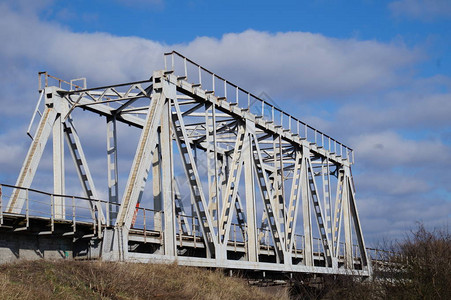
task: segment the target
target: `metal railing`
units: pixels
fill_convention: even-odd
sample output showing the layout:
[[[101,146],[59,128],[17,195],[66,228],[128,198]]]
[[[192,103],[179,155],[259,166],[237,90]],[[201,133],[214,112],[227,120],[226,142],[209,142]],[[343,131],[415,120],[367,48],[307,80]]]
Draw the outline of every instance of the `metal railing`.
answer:
[[[321,147],[330,152],[342,157],[352,163],[354,162],[354,154],[353,149],[339,142],[328,135],[316,129],[293,116],[283,111],[276,106],[243,89],[212,72],[179,53],[175,51],[164,54],[164,58],[165,70],[174,72],[176,76],[215,94],[221,100],[225,100],[236,105],[241,108],[246,109],[257,116],[265,120],[290,131],[302,138]]]
[[[20,211],[16,214],[25,218],[25,226],[18,230],[26,230],[30,228],[30,219],[36,217],[49,219],[50,223],[50,234],[55,230],[55,222],[66,221],[70,222],[74,233],[78,223],[92,224],[94,234],[101,235],[101,228],[110,224],[109,215],[109,209],[110,205],[118,205],[107,201],[95,199],[90,199],[85,197],[64,195],[49,193],[30,188],[26,188],[5,184],[0,184],[0,225],[5,225],[6,207],[4,199],[9,199],[15,189],[23,190],[25,196],[18,200],[23,200],[23,206],[15,208]],[[105,213],[106,221],[102,223],[100,215],[101,212],[95,209],[93,203],[100,204],[101,210]],[[62,201],[60,202],[55,201],[56,197]],[[11,210],[15,209],[13,206]]]
[[[86,78],[81,78],[73,79],[69,81],[66,81],[48,74],[45,70],[44,72],[38,72],[38,89],[40,93],[45,87],[52,86],[58,86],[59,88],[63,88],[70,91],[86,89],[87,87],[86,82]],[[81,82],[81,85],[78,84],[74,84],[77,82]]]
[[[9,199],[13,189],[17,189],[24,190],[24,204],[19,213],[24,219],[24,227],[15,230],[25,230],[30,228],[30,219],[34,217],[39,217],[48,218],[50,222],[50,232],[54,231],[55,223],[63,220],[70,221],[74,234],[76,230],[77,223],[91,224],[94,234],[101,235],[102,228],[114,222],[109,219],[110,206],[114,206],[118,207],[119,204],[97,199],[90,199],[85,197],[69,195],[62,195],[45,192],[30,188],[24,188],[6,184],[0,184],[0,226],[5,225],[5,216],[11,215],[6,212],[6,203],[5,199]],[[183,238],[188,238],[193,240],[194,245],[203,243],[202,233],[199,227],[199,222],[197,217],[193,216],[177,214],[176,229],[180,245],[183,246]],[[162,221],[164,212],[142,207],[136,207],[132,229],[137,230],[142,230],[144,235],[144,240],[149,231],[161,232],[161,225],[156,227],[155,214],[160,212]],[[396,257],[398,254],[393,251],[371,248],[366,248],[369,259],[375,262],[390,262],[391,258]],[[246,252],[247,245],[247,241],[239,224],[232,223],[232,228],[230,232],[229,241],[235,248],[244,246]],[[270,230],[267,228],[256,228],[261,235],[258,242],[260,249],[273,249],[273,245],[270,237]],[[305,248],[305,239],[304,235],[294,234],[295,239],[293,251],[295,258],[299,251],[302,253]],[[320,238],[313,237],[313,251],[319,255],[324,255],[324,247]],[[64,217],[57,218],[55,213],[57,209],[55,201],[56,197],[64,200]],[[94,202],[99,203],[106,218],[106,223],[102,223],[98,212],[92,210],[90,204]],[[361,255],[358,245],[353,245],[353,259],[360,259]],[[345,250],[344,243],[340,242],[340,251],[339,256],[345,256]],[[189,233],[184,232],[182,225],[182,218],[186,219],[184,226],[189,226]]]

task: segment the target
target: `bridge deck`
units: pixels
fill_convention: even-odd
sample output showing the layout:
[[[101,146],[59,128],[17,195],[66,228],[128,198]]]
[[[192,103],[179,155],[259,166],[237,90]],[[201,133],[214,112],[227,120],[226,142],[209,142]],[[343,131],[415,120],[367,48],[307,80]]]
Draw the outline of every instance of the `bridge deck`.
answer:
[[[51,236],[55,238],[72,236],[76,240],[87,240],[101,238],[101,232],[106,228],[112,229],[112,226],[106,226],[102,225],[102,230],[98,231],[98,224],[92,222],[76,221],[74,226],[73,220],[58,219],[42,216],[28,216],[24,214],[3,213],[3,222],[0,226],[0,237],[2,233],[16,233],[40,236]],[[167,258],[162,255],[158,255],[158,250],[163,244],[163,231],[145,230],[137,228],[131,228],[129,235],[129,251],[131,260],[140,261],[154,261],[167,262]],[[201,262],[196,256],[196,251],[201,252],[205,251],[205,245],[202,237],[198,236],[182,234],[177,234],[177,243],[178,255],[177,259],[187,265],[219,267],[216,261],[213,259]],[[250,266],[241,266],[240,263],[227,265],[227,268],[284,271],[284,269],[273,265],[268,270],[268,266],[275,263],[275,258],[274,247],[269,245],[260,245],[259,252],[264,267],[258,266],[254,264]],[[233,240],[228,242],[227,251],[229,255],[229,259],[240,261],[246,254],[246,244],[241,241]],[[320,252],[314,252],[315,266],[319,267],[318,273],[324,273],[324,254]],[[305,267],[300,264],[303,258],[303,249],[294,249],[292,253],[293,258],[293,262],[298,263],[303,272]],[[354,258],[354,263],[357,269],[361,262],[360,258]],[[74,259],[80,258],[85,259],[84,255],[74,253]],[[342,266],[344,263],[344,256],[340,256],[339,261]],[[295,267],[292,271],[297,271]],[[152,255],[146,254],[157,253]]]

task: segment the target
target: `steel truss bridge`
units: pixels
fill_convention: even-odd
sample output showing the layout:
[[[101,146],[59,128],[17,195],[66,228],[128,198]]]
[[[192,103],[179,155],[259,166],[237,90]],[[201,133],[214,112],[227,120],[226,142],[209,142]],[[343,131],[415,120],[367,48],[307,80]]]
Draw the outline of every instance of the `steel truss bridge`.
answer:
[[[0,185],[0,229],[12,232],[30,232],[39,235],[71,236],[79,247],[72,256],[110,261],[175,262],[181,265],[298,273],[372,275],[371,259],[366,249],[359,219],[351,170],[354,154],[352,149],[285,112],[272,103],[265,101],[174,51],[165,55],[165,69],[154,72],[149,80],[86,89],[86,81],[67,82],[40,72],[40,97],[28,131],[32,141],[15,185]],[[95,187],[93,177],[76,126],[75,111],[103,116],[106,121],[105,129],[107,169],[102,171],[108,184],[107,199],[102,200]],[[140,137],[126,183],[119,180],[117,123],[123,123],[139,129]],[[53,142],[52,162],[54,191],[50,193],[31,188],[32,183],[49,139]],[[71,153],[84,196],[65,196],[65,149]],[[48,83],[53,80],[58,83],[53,86]]]

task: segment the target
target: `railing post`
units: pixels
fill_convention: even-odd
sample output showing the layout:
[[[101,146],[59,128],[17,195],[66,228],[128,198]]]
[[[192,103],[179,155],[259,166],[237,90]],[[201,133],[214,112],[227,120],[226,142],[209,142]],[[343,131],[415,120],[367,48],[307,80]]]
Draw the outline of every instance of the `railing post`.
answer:
[[[302,235],[302,246],[304,258],[305,261],[305,235]]]
[[[195,219],[196,218],[192,217],[192,229],[194,244],[194,248],[197,248],[196,241],[196,232]]]
[[[29,226],[29,191],[30,190],[26,189],[26,226],[27,230]]]
[[[187,61],[185,57],[184,59],[184,70],[185,78],[187,81],[188,76],[187,78]]]
[[[73,195],[72,198],[72,202],[71,200],[72,210],[72,215],[73,229],[74,234],[76,230],[76,219],[75,212],[76,214],[75,205],[75,200]]]
[[[236,253],[237,240],[236,227],[236,226],[237,225],[233,224],[234,232],[234,247]]]
[[[97,230],[96,221],[96,208],[94,205],[94,213],[90,214],[92,215],[93,225],[93,232],[95,236],[96,233],[96,228]]]
[[[224,97],[227,98],[227,82],[228,81],[224,80]]]
[[[174,55],[172,52],[171,57],[172,71],[176,72],[175,71],[175,64],[174,59]]]
[[[52,193],[51,198],[51,231],[53,234],[54,228],[54,197]]]
[[[110,226],[111,225],[110,222],[110,200],[108,199],[105,205],[106,217],[106,226]]]
[[[179,242],[181,248],[182,246],[182,235],[181,220],[180,215],[177,215],[178,230],[179,234]]]
[[[248,109],[250,109],[250,93],[248,93]]]
[[[143,208],[143,229],[144,239],[144,243],[146,243],[146,210],[147,209]]]
[[[102,236],[102,229],[101,224],[100,211],[98,211],[97,218],[97,233],[99,238],[103,237]]]
[[[296,238],[297,240],[297,235],[294,235],[294,242],[293,247],[294,253],[294,257],[297,258],[297,245]]]

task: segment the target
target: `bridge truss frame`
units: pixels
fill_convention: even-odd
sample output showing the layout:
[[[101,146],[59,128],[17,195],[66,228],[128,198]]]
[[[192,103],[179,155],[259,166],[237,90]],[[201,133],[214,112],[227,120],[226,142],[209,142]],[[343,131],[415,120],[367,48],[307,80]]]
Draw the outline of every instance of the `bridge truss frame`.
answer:
[[[99,234],[93,238],[99,239],[99,257],[104,260],[176,262],[185,265],[270,271],[371,276],[371,263],[367,255],[356,204],[355,191],[351,170],[353,150],[195,63],[175,51],[165,54],[165,70],[156,71],[149,80],[88,89],[73,85],[68,91],[56,86],[47,86],[41,90],[40,102],[45,101],[43,113],[36,111],[41,117],[20,173],[14,189],[5,210],[7,214],[22,214],[27,200],[26,190],[31,185],[48,140],[52,137],[53,145],[54,196],[52,196],[52,219],[66,219],[64,144],[65,139],[74,162],[83,191],[90,204],[91,215],[99,225]],[[105,117],[107,126],[108,196],[107,205],[103,205],[99,199],[71,112],[82,109]],[[119,202],[118,163],[116,125],[118,121],[142,129],[141,134],[125,188]],[[135,228],[138,211],[147,211],[139,206],[150,174],[152,179],[153,201],[152,228]],[[182,200],[180,188],[173,169],[180,165],[186,176],[182,179],[189,190],[189,204]],[[158,245],[151,251],[134,251],[133,244],[147,243],[146,235],[157,234]],[[242,235],[239,241],[240,255],[235,255],[230,247],[237,247],[237,239],[231,240],[237,231]],[[187,203],[191,208],[191,215],[185,214]],[[301,246],[295,241],[302,235]],[[315,250],[315,234],[319,243]]]

